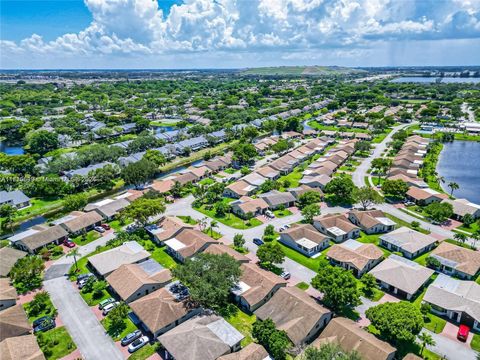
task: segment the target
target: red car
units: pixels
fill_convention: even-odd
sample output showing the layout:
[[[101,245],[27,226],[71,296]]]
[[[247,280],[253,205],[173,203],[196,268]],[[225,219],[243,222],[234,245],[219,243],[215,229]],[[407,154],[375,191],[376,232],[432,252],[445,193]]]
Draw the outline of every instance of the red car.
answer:
[[[465,342],[467,341],[470,330],[470,329],[468,326],[464,325],[460,325],[459,328],[457,335],[457,339],[461,341]]]
[[[72,241],[68,239],[66,240],[65,240],[63,244],[67,247],[70,248],[72,248],[76,246],[76,244]]]
[[[105,229],[106,230],[110,230],[110,228],[111,228],[109,224],[101,224],[101,227]]]

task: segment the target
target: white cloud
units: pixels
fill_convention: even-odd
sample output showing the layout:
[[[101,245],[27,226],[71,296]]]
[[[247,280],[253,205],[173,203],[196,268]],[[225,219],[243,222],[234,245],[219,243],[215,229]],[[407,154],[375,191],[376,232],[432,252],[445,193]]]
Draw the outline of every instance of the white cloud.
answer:
[[[374,41],[390,41],[476,38],[480,38],[480,2],[472,0],[427,0],[407,1],[385,0],[186,0],[181,5],[173,5],[167,16],[161,11],[156,0],[84,0],[93,18],[92,23],[82,31],[63,35],[52,41],[45,42],[40,35],[35,34],[17,43],[10,41],[0,41],[2,62],[11,62],[21,56],[35,55],[52,56],[129,56],[186,54],[200,52],[232,52],[256,54],[282,52],[303,54],[330,51],[330,56],[337,51],[338,56],[348,53],[355,54],[356,49],[364,50],[372,46]]]

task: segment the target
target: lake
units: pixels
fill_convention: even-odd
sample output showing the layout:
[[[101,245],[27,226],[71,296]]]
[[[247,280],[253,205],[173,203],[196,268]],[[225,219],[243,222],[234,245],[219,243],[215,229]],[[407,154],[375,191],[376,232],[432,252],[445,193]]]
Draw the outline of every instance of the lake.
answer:
[[[437,167],[437,173],[445,178],[445,182],[442,186],[446,192],[450,193],[450,189],[447,186],[449,182],[455,182],[459,184],[460,188],[454,191],[455,198],[465,198],[474,203],[480,204],[480,142],[468,141],[455,141],[451,143],[445,143],[442,151],[440,155]]]
[[[401,77],[391,80],[392,83],[433,83],[437,82],[444,83],[480,83],[480,78],[457,78],[445,77],[441,78],[431,77]]]

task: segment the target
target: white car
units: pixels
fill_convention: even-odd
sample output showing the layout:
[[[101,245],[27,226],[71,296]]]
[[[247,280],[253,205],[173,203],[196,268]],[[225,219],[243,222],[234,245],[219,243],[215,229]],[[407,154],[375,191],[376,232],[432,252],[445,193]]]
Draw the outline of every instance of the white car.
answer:
[[[128,352],[131,353],[135,352],[136,351],[145,345],[149,342],[149,338],[146,336],[142,336],[141,338],[137,339],[131,343],[128,347]]]
[[[120,304],[118,301],[116,302],[114,302],[107,305],[103,308],[103,315],[105,316],[112,310]]]

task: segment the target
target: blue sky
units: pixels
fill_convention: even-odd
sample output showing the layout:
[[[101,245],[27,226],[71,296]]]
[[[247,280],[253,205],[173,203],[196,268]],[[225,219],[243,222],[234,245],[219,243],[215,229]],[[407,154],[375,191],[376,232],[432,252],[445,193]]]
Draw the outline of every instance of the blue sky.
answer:
[[[480,0],[183,0],[116,0],[22,1],[0,0],[0,68],[221,68],[281,65],[329,65],[362,66],[424,65],[480,65]]]

